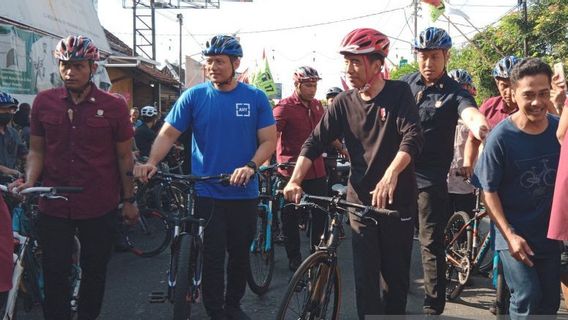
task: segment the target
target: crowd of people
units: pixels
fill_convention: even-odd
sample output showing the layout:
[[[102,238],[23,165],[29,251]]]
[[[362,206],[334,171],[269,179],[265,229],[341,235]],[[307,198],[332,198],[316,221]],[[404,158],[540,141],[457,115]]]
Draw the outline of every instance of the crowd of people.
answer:
[[[568,219],[565,189],[568,185],[567,148],[561,148],[568,125],[568,112],[562,112],[566,99],[566,79],[540,59],[508,56],[495,63],[493,76],[500,95],[488,99],[478,108],[475,98],[476,90],[471,76],[465,69],[447,70],[452,40],[445,30],[431,26],[421,32],[412,44],[417,56],[418,70],[397,80],[384,79],[383,71],[390,44],[388,37],[375,29],[358,28],[345,35],[339,47],[350,89],[330,88],[326,93],[327,107],[315,98],[321,76],[310,66],[300,66],[293,72],[294,92],[273,108],[263,91],[235,79],[244,50],[234,36],[220,35],[213,37],[202,52],[209,81],[185,90],[161,124],[158,109],[151,105],[129,111],[124,99],[100,90],[91,81],[100,52],[89,38],[72,35],[60,41],[54,51],[64,87],[40,91],[31,106],[19,103],[7,93],[0,93],[0,172],[18,178],[10,185],[16,192],[36,184],[83,187],[83,193],[69,195],[68,200],[41,200],[38,225],[45,282],[44,319],[53,320],[70,319],[68,288],[73,240],[76,231],[82,246],[81,266],[83,271],[78,319],[96,319],[100,313],[105,287],[106,267],[111,255],[115,218],[121,213],[127,223],[137,223],[138,213],[133,192],[134,177],[145,183],[158,171],[158,165],[186,130],[191,129],[191,173],[199,177],[231,172],[230,185],[206,182],[196,185],[196,215],[209,221],[204,233],[203,302],[210,319],[252,319],[240,307],[245,293],[249,246],[255,231],[259,191],[256,170],[274,155],[277,162],[296,162],[294,170],[279,170],[288,182],[282,191],[287,201],[298,202],[304,192],[320,196],[330,192],[327,177],[329,168],[321,154],[348,158],[351,165],[346,200],[399,211],[400,218],[386,218],[373,225],[350,214],[357,311],[360,320],[366,315],[405,314],[410,281],[411,255],[414,232],[417,227],[424,279],[423,312],[427,315],[443,314],[446,301],[446,266],[443,236],[448,219],[455,210],[473,213],[476,199],[474,187],[479,189],[497,233],[495,247],[503,263],[504,275],[511,292],[510,315],[515,319],[538,314],[555,315],[559,309],[561,281],[568,284],[568,276],[561,273],[563,242],[568,240]],[[0,306],[11,286],[12,246],[9,210],[0,196]],[[297,210],[283,210],[281,220],[289,270],[295,271],[302,262],[298,227],[300,214]],[[325,213],[311,210],[311,248],[318,243],[326,224]],[[26,157],[25,175],[17,164]]]

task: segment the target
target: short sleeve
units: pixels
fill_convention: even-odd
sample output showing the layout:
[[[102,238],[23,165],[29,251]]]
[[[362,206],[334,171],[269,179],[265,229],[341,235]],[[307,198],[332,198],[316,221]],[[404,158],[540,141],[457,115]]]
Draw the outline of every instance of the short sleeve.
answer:
[[[456,95],[456,99],[458,104],[458,113],[461,117],[462,112],[466,109],[472,107],[473,107],[477,108],[477,104],[474,98],[464,89],[460,89]]]
[[[281,132],[285,129],[287,122],[285,116],[284,107],[282,104],[278,104],[274,107],[273,112],[273,114],[276,122],[277,132]]]
[[[275,120],[273,114],[271,105],[265,93],[261,90],[257,90],[257,105],[258,111],[257,126],[257,130],[270,126],[275,124]]]
[[[472,178],[472,184],[476,187],[488,192],[496,192],[500,186],[503,176],[504,160],[505,156],[504,151],[504,146],[497,132],[493,132],[488,138],[483,151],[475,167],[474,174]]]
[[[192,121],[193,90],[190,89],[185,91],[173,106],[171,110],[165,119],[165,122],[169,124],[181,132],[185,132],[189,127]]]

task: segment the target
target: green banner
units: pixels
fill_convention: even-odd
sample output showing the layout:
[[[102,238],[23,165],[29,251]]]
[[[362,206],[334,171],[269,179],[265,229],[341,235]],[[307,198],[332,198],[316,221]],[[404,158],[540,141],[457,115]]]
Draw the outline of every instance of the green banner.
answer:
[[[269,98],[271,98],[277,94],[277,89],[272,77],[271,73],[267,59],[264,59],[264,66],[261,66],[258,71],[254,74],[254,78],[252,79],[251,84],[260,89],[264,91]]]
[[[21,29],[12,25],[0,24],[0,90],[8,92],[12,94],[33,95],[42,90],[61,85],[61,81],[58,74],[57,63],[52,55],[52,51],[57,42],[57,39]]]

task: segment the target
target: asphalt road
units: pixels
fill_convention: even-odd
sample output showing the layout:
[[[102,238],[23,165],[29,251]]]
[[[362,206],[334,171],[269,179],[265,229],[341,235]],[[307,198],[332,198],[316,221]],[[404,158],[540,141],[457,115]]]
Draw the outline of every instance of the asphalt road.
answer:
[[[114,255],[109,265],[109,270],[107,280],[107,290],[100,320],[154,320],[171,319],[173,307],[168,303],[158,304],[148,304],[148,295],[155,291],[165,291],[167,286],[165,282],[169,256],[168,250],[160,255],[152,258],[141,258],[129,253],[118,253]],[[254,319],[274,319],[282,296],[292,274],[287,268],[287,261],[283,247],[276,246],[276,268],[270,291],[264,297],[258,297],[248,289],[242,302],[244,310]],[[494,296],[494,291],[491,286],[490,280],[479,276],[475,276],[471,287],[466,288],[457,301],[447,303],[444,315],[470,319],[490,319],[495,318],[488,310]],[[352,269],[352,258],[350,240],[350,232],[338,250],[342,274],[342,302],[341,319],[349,320],[356,319],[355,299]],[[411,275],[411,286],[408,299],[407,310],[409,314],[420,315],[422,310],[423,289],[422,282],[422,271],[419,250],[419,243],[415,240],[413,250],[413,259]],[[32,320],[42,320],[38,305],[29,313],[21,313],[19,319]],[[198,305],[193,314],[195,319],[207,319],[202,305]],[[568,319],[568,314],[563,300],[559,318]],[[304,258],[307,250],[307,238],[303,242]]]

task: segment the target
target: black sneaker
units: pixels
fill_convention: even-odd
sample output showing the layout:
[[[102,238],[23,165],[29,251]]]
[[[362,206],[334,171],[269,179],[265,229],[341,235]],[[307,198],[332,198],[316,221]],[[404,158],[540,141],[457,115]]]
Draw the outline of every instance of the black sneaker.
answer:
[[[439,315],[443,312],[433,307],[429,306],[424,306],[423,309],[423,314],[432,316],[433,315]]]

